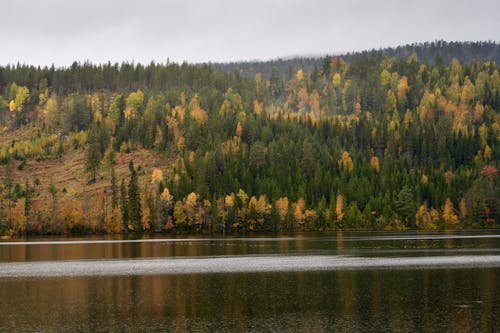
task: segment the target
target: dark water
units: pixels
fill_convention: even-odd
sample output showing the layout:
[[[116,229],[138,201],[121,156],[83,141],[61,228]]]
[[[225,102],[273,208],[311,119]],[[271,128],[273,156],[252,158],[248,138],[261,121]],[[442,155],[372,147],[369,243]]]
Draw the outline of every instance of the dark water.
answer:
[[[0,243],[0,331],[14,332],[33,331],[52,332],[91,331],[246,332],[381,332],[500,332],[500,234],[495,232],[423,233],[345,233],[309,234],[275,237],[233,238],[202,238],[126,240],[97,238],[73,239],[35,239],[27,241],[4,241]]]

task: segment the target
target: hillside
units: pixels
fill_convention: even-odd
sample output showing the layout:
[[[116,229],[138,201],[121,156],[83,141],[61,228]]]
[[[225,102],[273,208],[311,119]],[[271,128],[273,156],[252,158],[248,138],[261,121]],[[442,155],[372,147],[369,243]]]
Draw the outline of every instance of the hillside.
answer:
[[[500,151],[500,66],[490,58],[498,56],[495,43],[434,43],[320,59],[321,66],[311,67],[307,59],[299,60],[300,68],[270,70],[277,62],[264,63],[262,68],[240,63],[241,71],[209,65],[169,64],[75,64],[69,68],[0,67],[0,179],[0,234],[46,233],[167,231],[182,232],[236,232],[339,229],[418,229],[497,227],[500,220],[500,180],[498,174]]]
[[[401,59],[406,60],[413,54],[422,62],[428,64],[432,64],[436,61],[440,61],[446,64],[450,64],[455,59],[463,63],[470,63],[474,61],[478,61],[482,62],[493,61],[500,64],[500,44],[493,42],[456,42],[436,41],[430,42],[409,44],[402,46],[368,50],[361,52],[352,52],[344,54],[331,54],[326,58],[336,57],[340,57],[349,64],[361,58],[369,57],[374,59],[374,61],[379,62],[385,57],[391,57],[397,60]],[[309,72],[324,69],[325,57],[292,57],[284,59],[278,59],[267,61],[257,61],[226,63],[215,63],[210,65],[215,69],[219,69],[226,73],[230,73],[236,71],[240,71],[245,75],[249,77],[254,77],[257,73],[261,73],[266,77],[273,75],[288,75],[297,71],[299,68]]]

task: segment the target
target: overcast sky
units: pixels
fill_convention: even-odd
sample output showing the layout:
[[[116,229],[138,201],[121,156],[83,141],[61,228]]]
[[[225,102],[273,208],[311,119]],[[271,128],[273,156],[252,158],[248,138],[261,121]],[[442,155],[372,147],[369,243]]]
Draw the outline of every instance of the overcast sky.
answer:
[[[211,62],[249,60],[265,60],[294,55],[321,55],[442,39],[449,41],[478,40],[500,41],[500,0],[421,0],[417,1],[391,0],[303,0],[250,0],[246,1],[230,0],[38,0],[8,0],[1,3],[0,38],[0,64],[18,63],[65,66],[75,61],[110,62],[132,61],[144,63],[167,61]]]

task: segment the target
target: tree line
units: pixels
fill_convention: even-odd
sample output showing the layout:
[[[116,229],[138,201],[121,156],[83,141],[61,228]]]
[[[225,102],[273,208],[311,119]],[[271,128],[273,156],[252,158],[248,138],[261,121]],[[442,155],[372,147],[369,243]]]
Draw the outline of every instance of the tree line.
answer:
[[[246,75],[241,71],[226,72],[208,65],[151,64],[147,66],[130,64],[114,65],[75,64],[69,68],[4,67],[0,72],[0,118],[6,134],[29,128],[32,132],[30,139],[0,143],[0,161],[5,167],[1,197],[2,233],[115,232],[171,231],[182,232],[225,232],[344,229],[385,229],[467,227],[491,227],[499,225],[500,192],[498,172],[500,129],[500,68],[495,62],[477,60],[466,63],[456,59],[447,63],[438,57],[431,63],[419,60],[417,51],[403,58],[365,51],[346,60],[341,57],[324,57],[320,67]],[[102,210],[97,217],[86,217],[78,210],[62,211],[57,200],[61,189],[49,188],[51,201],[34,213],[37,189],[35,182],[16,183],[12,177],[12,168],[22,169],[27,160],[57,160],[73,151],[83,151],[88,185],[105,181],[106,193],[100,197]],[[128,176],[118,180],[114,170],[116,156],[124,156],[140,150],[148,150],[166,158],[169,162],[145,173],[131,161]],[[97,173],[107,173],[105,179],[96,178]]]

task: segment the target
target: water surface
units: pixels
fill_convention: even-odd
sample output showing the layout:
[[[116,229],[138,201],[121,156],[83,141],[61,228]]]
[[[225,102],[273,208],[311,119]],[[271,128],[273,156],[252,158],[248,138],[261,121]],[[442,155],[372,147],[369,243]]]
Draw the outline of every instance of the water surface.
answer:
[[[115,238],[43,238],[0,242],[0,331],[227,331],[266,331],[313,332],[388,331],[494,332],[500,325],[497,318],[499,312],[500,234],[492,232],[426,233],[342,233],[250,237],[199,237],[135,239],[123,240]]]

